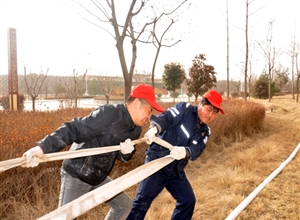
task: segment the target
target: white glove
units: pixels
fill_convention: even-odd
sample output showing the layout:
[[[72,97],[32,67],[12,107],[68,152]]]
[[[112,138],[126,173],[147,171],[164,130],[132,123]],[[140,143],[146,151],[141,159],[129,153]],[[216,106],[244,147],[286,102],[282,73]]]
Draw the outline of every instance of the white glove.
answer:
[[[39,157],[43,156],[44,154],[43,150],[39,146],[35,146],[37,147],[34,147],[25,152],[22,157],[26,157],[25,164],[21,166],[23,167],[34,167],[38,166],[39,162]]]
[[[134,149],[134,147],[132,143],[131,144],[131,139],[126,139],[125,142],[120,142],[120,144],[121,150],[120,150],[122,154],[127,154],[131,153]]]
[[[177,160],[184,159],[186,156],[186,151],[185,147],[183,147],[173,146],[175,147],[171,150],[170,154],[173,158]]]
[[[145,134],[144,137],[146,137],[150,140],[146,141],[147,144],[151,144],[155,139],[156,136],[155,136],[158,131],[156,126],[151,127]]]

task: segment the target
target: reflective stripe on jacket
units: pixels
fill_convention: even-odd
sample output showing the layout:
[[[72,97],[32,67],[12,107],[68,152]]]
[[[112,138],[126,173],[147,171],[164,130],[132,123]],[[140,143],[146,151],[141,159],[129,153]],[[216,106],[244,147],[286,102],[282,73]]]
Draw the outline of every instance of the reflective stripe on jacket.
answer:
[[[205,148],[208,138],[210,135],[210,128],[205,124],[199,124],[199,120],[197,111],[198,107],[190,104],[186,102],[181,102],[168,109],[164,112],[156,116],[152,116],[150,120],[150,124],[155,124],[158,128],[159,132],[159,137],[168,142],[174,146],[182,146],[187,147],[190,152],[190,160],[196,160],[201,154]],[[153,142],[148,149],[147,154],[151,153],[151,150],[157,156],[153,158],[162,157],[169,154],[171,152],[169,150]],[[178,170],[180,173],[187,164],[188,160],[176,160],[169,165],[170,167],[174,166],[174,169]]]

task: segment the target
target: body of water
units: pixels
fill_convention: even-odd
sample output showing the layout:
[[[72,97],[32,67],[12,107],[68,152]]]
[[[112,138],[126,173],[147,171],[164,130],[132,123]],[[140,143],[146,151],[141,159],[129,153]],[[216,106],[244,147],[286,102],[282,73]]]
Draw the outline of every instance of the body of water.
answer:
[[[64,101],[56,100],[36,100],[35,103],[35,110],[40,111],[50,111],[57,110],[59,109],[68,107]],[[81,108],[95,108],[99,106],[100,105],[106,104],[106,101],[104,100],[84,99],[80,99],[78,102],[78,107]],[[32,101],[25,101],[24,104],[24,110],[27,111],[32,111]]]
[[[35,103],[35,110],[38,111],[52,111],[57,110],[61,108],[66,108],[67,106],[63,101],[57,100],[50,100],[46,99],[48,100],[36,100]],[[95,100],[91,98],[89,99],[79,99],[78,103],[78,107],[81,108],[97,108],[98,106],[106,104],[106,100]],[[32,101],[25,101],[24,104],[24,110],[27,111],[32,111]],[[125,102],[122,100],[109,100],[109,104],[120,104]],[[179,97],[175,99],[176,102],[187,101],[188,101],[188,97]],[[168,97],[166,98],[161,98],[160,101],[163,102],[173,102],[173,98]]]

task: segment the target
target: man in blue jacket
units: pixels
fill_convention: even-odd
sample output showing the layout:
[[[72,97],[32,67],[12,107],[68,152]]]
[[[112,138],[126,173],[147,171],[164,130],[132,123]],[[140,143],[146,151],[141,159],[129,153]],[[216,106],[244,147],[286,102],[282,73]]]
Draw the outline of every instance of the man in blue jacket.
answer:
[[[59,207],[64,205],[93,190],[111,181],[109,175],[117,158],[118,159],[125,162],[131,159],[135,149],[130,140],[138,139],[141,133],[141,127],[145,122],[149,120],[153,109],[161,112],[165,110],[156,103],[154,89],[149,85],[145,84],[141,84],[133,88],[127,100],[126,104],[106,105],[100,106],[84,118],[75,118],[70,122],[66,122],[51,134],[46,136],[43,140],[37,142],[37,146],[32,148],[25,152],[23,156],[26,157],[26,163],[22,166],[27,167],[36,167],[39,163],[39,158],[45,153],[57,152],[72,144],[70,151],[74,150],[99,147],[112,146],[120,144],[121,150],[113,152],[91,156],[64,160],[61,169],[61,186],[59,202]],[[123,192],[106,202],[111,208],[105,219],[109,220],[115,219],[122,220],[127,218],[132,206],[131,200],[125,192]]]
[[[150,123],[150,128],[144,136],[149,138],[150,142],[154,140],[156,134],[160,135],[158,137],[170,143],[174,147],[171,151],[153,142],[146,151],[146,158],[145,163],[165,156],[170,154],[176,160],[141,182],[139,186],[137,194],[133,202],[133,207],[127,219],[130,220],[141,220],[145,218],[146,213],[155,197],[165,188],[169,191],[176,201],[176,206],[172,215],[172,220],[187,220],[192,219],[196,199],[192,188],[185,174],[184,169],[189,160],[196,160],[201,154],[205,148],[210,132],[210,128],[206,125],[213,120],[214,120],[219,111],[224,115],[224,111],[221,106],[222,98],[218,91],[210,90],[203,96],[201,101],[198,106],[193,106],[186,102],[182,102],[175,105],[157,116],[151,116]]]

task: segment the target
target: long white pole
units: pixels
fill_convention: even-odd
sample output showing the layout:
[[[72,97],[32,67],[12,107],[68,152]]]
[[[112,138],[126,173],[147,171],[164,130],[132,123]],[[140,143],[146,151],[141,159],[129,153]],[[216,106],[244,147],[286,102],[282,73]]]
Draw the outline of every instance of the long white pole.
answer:
[[[238,205],[230,214],[225,220],[234,220],[244,209],[257,195],[269,182],[281,172],[288,163],[292,160],[299,150],[300,148],[300,142],[298,145],[292,153],[278,168],[261,183],[255,190]]]

